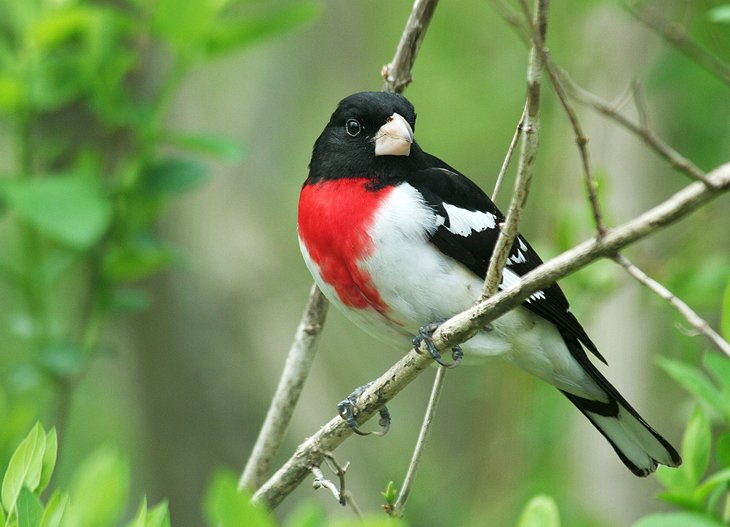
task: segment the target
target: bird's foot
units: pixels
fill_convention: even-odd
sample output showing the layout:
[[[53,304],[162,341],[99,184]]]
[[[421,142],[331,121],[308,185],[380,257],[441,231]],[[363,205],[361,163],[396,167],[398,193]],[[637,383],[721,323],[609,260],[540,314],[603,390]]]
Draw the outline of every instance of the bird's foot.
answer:
[[[379,411],[380,419],[378,424],[382,427],[382,431],[377,431],[365,432],[360,429],[355,419],[354,411],[356,401],[360,394],[372,384],[371,382],[356,389],[342,401],[338,405],[338,414],[355,433],[362,436],[373,435],[380,436],[384,436],[389,430],[391,422],[391,418],[387,407],[383,406]]]
[[[432,336],[435,331],[446,319],[433,322],[419,328],[417,335],[413,337],[412,342],[415,350],[419,353],[421,343],[425,342],[430,356],[439,364],[446,368],[453,368],[457,366],[461,363],[463,356],[463,351],[459,345],[452,347],[452,355],[453,363],[448,363],[444,362],[442,357],[433,342]]]

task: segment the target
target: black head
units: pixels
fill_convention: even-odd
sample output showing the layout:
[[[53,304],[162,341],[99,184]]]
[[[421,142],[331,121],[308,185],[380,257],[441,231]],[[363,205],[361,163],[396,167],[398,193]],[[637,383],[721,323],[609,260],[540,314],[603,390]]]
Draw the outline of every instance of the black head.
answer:
[[[379,92],[361,92],[349,96],[340,102],[327,125],[315,143],[310,164],[309,181],[350,177],[365,177],[375,180],[390,180],[395,178],[411,164],[412,155],[418,148],[413,139],[416,117],[413,105],[404,97],[395,93]]]

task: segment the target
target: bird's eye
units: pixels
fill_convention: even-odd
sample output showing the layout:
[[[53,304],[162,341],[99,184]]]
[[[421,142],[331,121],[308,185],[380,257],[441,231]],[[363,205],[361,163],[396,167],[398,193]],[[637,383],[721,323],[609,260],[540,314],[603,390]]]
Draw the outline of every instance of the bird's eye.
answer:
[[[361,132],[362,128],[361,124],[358,120],[354,119],[349,119],[346,123],[345,127],[347,134],[353,137],[357,136]]]

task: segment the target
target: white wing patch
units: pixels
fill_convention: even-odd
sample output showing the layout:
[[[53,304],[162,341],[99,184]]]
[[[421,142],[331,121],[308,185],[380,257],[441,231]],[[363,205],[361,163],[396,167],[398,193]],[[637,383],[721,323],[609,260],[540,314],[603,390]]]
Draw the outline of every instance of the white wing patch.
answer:
[[[516,285],[520,281],[520,277],[513,271],[506,267],[503,269],[502,280],[500,286],[501,289],[504,290],[508,289]],[[526,300],[528,303],[534,300],[543,300],[546,298],[544,292],[541,290],[534,293]]]
[[[449,225],[447,228],[451,233],[462,236],[467,236],[474,232],[481,232],[490,229],[496,228],[496,216],[488,212],[466,210],[447,203],[442,204],[447,213],[449,220]],[[446,222],[444,218],[439,217],[440,224]]]

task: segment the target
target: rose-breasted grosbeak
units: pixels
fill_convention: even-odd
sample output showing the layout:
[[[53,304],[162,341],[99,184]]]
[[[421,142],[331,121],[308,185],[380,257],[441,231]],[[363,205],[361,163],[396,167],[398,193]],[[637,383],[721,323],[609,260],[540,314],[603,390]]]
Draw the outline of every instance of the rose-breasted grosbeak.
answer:
[[[401,95],[381,92],[356,93],[342,100],[315,144],[307,178],[301,191],[298,214],[298,233],[304,260],[324,295],[352,321],[376,337],[403,346],[414,335],[423,334],[421,328],[454,315],[472,306],[479,296],[503,215],[479,187],[445,162],[423,151],[413,139],[416,116],[413,106]],[[591,363],[585,350],[604,360],[572,312],[558,284],[537,292],[517,308],[499,318],[462,345],[467,357],[501,357],[557,387],[605,436],[623,462],[635,475],[646,476],[660,465],[678,466],[682,461],[674,448],[653,430]],[[499,288],[508,288],[542,261],[521,235],[514,243]]]

